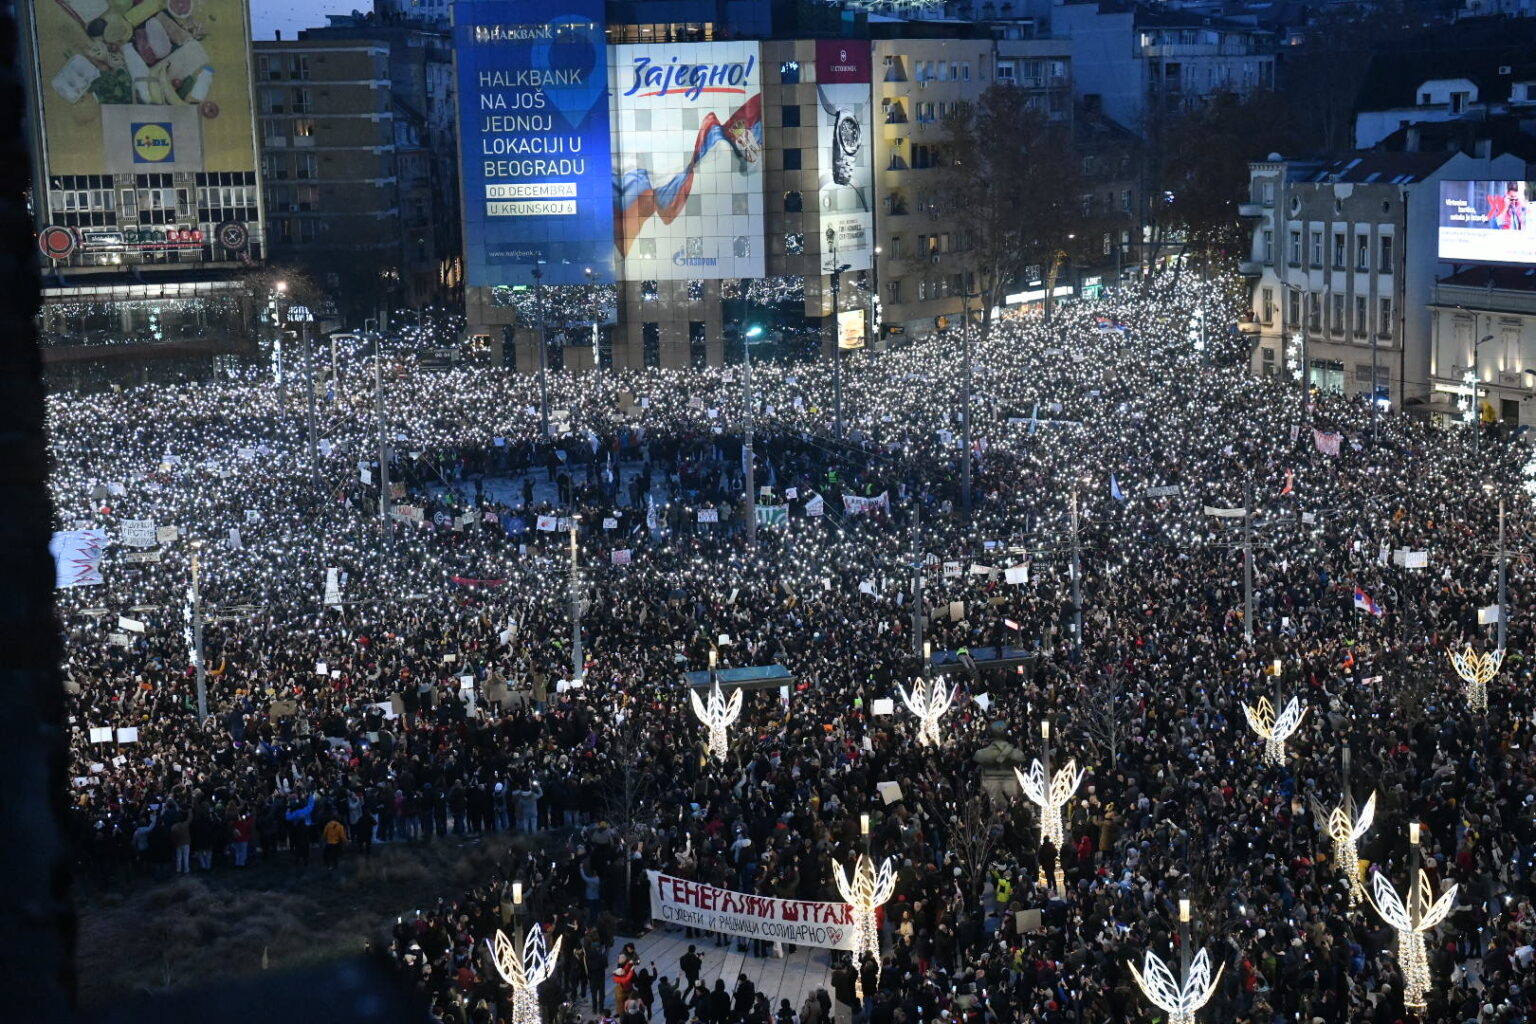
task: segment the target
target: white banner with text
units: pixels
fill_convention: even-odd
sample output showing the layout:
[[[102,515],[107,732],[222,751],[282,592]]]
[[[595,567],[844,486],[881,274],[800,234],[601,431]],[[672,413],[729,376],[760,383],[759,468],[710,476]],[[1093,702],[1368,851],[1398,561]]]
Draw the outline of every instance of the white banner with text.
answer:
[[[855,931],[852,905],[842,903],[794,900],[733,891],[648,870],[652,919],[751,939],[853,951]]]

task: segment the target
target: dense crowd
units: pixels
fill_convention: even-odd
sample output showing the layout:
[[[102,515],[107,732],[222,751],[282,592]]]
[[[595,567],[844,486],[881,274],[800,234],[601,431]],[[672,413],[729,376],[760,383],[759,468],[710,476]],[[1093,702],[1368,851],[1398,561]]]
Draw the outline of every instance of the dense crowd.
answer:
[[[775,507],[746,542],[740,368],[549,376],[556,439],[541,439],[538,382],[496,370],[384,375],[396,517],[381,525],[372,367],[354,364],[321,403],[319,465],[311,466],[301,396],[266,377],[51,399],[58,528],[102,527],[114,541],[126,520],[178,527],[149,552],[109,548],[100,585],[60,590],[71,694],[74,820],[88,871],[103,876],[237,869],[255,860],[342,864],[378,843],[505,831],[529,834],[496,880],[394,926],[392,953],[445,1020],[504,1020],[511,1001],[483,952],[494,929],[540,925],[561,942],[560,968],[540,992],[550,1021],[568,1005],[634,1022],[846,1020],[862,975],[868,1020],[1118,1021],[1148,1013],[1126,966],[1149,948],[1173,963],[1179,897],[1197,906],[1193,942],[1224,967],[1210,1020],[1403,1020],[1393,933],[1369,907],[1354,907],[1320,816],[1342,799],[1341,746],[1350,744],[1355,800],[1378,794],[1361,859],[1406,884],[1409,821],[1421,821],[1431,885],[1458,884],[1455,911],[1432,936],[1430,1021],[1525,1021],[1536,989],[1531,876],[1536,773],[1527,669],[1529,564],[1510,559],[1508,655],[1484,716],[1469,712],[1444,652],[1490,636],[1477,611],[1495,603],[1496,503],[1506,501],[1510,549],[1529,537],[1523,443],[1483,443],[1326,394],[1303,406],[1296,381],[1248,378],[1242,339],[1191,348],[1191,315],[1222,302],[1217,286],[1188,283],[995,324],[973,347],[974,509],[962,509],[959,344],[944,337],[844,366],[842,436],[832,418],[830,367],[757,365],[751,372],[758,504]],[[839,963],[822,998],[778,1007],[743,978],[635,962],[622,936],[648,918],[647,868],[760,894],[837,900],[830,863],[858,854],[862,813],[871,816],[870,851],[898,865],[896,896],[882,914],[883,965]],[[1054,761],[1087,766],[1060,849],[1043,843],[1032,805],[982,797],[982,746],[1033,760],[1048,720]],[[945,677],[960,690],[937,749],[917,745],[913,717],[872,711],[918,673],[921,645],[952,652],[1008,643],[1031,655],[1006,671],[963,664]],[[726,763],[707,760],[682,679],[715,656],[720,667],[784,664],[794,686],[750,692]],[[1281,767],[1268,767],[1239,707],[1295,695],[1309,709]],[[198,720],[189,590],[197,541],[210,715]],[[1243,592],[1244,521],[1206,510],[1252,508],[1253,607]],[[922,576],[923,635],[913,636],[913,576]],[[1395,565],[1397,550],[1429,551],[1426,570]],[[572,598],[581,618],[581,673],[573,666]],[[1074,554],[1081,562],[1081,611],[1071,597]]]

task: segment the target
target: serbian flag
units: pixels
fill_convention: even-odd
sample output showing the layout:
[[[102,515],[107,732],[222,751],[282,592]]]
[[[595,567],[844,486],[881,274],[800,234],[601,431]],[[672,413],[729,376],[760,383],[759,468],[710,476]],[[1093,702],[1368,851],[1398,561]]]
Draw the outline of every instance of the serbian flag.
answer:
[[[1293,492],[1293,482],[1294,474],[1293,470],[1286,470],[1285,483],[1280,495],[1284,496]]]
[[[1374,616],[1381,616],[1383,612],[1382,608],[1374,602],[1361,588],[1357,587],[1354,590],[1353,602],[1356,610],[1363,611]]]

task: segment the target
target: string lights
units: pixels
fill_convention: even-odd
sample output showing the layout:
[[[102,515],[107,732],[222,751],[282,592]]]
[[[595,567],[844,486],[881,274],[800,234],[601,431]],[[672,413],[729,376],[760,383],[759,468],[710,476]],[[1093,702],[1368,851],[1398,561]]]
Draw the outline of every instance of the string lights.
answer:
[[[1295,733],[1305,715],[1305,708],[1299,704],[1298,698],[1292,697],[1278,717],[1268,697],[1260,697],[1256,708],[1244,704],[1243,708],[1250,728],[1265,741],[1264,760],[1274,766],[1283,765],[1285,758],[1284,746],[1287,739]]]
[[[1404,979],[1404,1006],[1410,1009],[1421,1009],[1427,1006],[1427,995],[1431,985],[1424,935],[1443,921],[1454,904],[1457,886],[1453,884],[1435,901],[1428,877],[1420,867],[1420,823],[1414,822],[1408,826],[1412,859],[1406,905],[1384,872],[1373,873],[1367,898],[1380,916],[1398,932],[1398,963]]]
[[[1448,655],[1453,668],[1464,684],[1464,693],[1472,710],[1482,712],[1487,711],[1487,686],[1499,673],[1505,653],[1503,649],[1480,654],[1468,644],[1463,653],[1448,650]]]
[[[709,755],[722,762],[726,760],[728,748],[728,728],[739,719],[742,708],[743,691],[739,688],[734,689],[729,699],[724,696],[717,678],[713,683],[707,706],[696,690],[690,690],[691,705],[695,715],[709,730]]]
[[[893,860],[887,857],[877,870],[868,853],[860,853],[855,863],[851,879],[840,862],[833,860],[834,879],[842,899],[852,907],[855,933],[854,963],[859,965],[867,954],[874,958],[878,978],[880,955],[879,934],[875,912],[893,896],[896,879]],[[870,820],[867,814],[861,816],[861,830],[867,839]],[[861,1000],[865,995],[861,972],[856,972],[858,994]]]
[[[938,724],[953,704],[955,690],[940,677],[933,680],[916,679],[910,691],[898,685],[898,692],[904,704],[919,720],[918,737],[920,744],[927,746],[938,746],[941,742]]]
[[[501,977],[513,988],[514,1000],[512,1024],[542,1024],[537,995],[537,988],[551,976],[557,963],[563,939],[557,939],[553,947],[546,950],[543,930],[535,924],[524,938],[520,955],[512,943],[500,929],[487,943],[491,950],[491,959]]]
[[[1164,961],[1149,950],[1145,953],[1142,968],[1138,969],[1133,961],[1128,964],[1134,979],[1146,998],[1169,1016],[1168,1024],[1193,1024],[1196,1012],[1207,1003],[1215,991],[1222,972],[1220,967],[1212,977],[1207,951],[1201,950],[1191,958],[1189,952],[1189,929],[1190,901],[1182,898],[1179,902],[1179,930],[1183,963],[1180,977],[1176,977]]]

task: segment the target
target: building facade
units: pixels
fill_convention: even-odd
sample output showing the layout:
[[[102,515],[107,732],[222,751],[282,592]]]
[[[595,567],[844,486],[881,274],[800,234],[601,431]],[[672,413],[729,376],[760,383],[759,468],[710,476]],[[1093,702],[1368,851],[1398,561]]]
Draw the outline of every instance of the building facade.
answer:
[[[1251,367],[1256,374],[1292,377],[1321,390],[1347,394],[1370,394],[1374,379],[1376,394],[1402,406],[1426,403],[1431,389],[1432,344],[1430,306],[1437,277],[1451,273],[1452,267],[1438,259],[1437,234],[1440,183],[1451,180],[1523,176],[1524,162],[1509,156],[1476,158],[1460,153],[1368,153],[1321,161],[1292,161],[1276,158],[1251,164],[1249,193],[1238,211],[1254,223],[1250,252],[1239,268],[1253,281],[1252,308],[1258,331]]]
[[[1477,413],[1486,422],[1496,421],[1512,427],[1536,423],[1536,338],[1536,279],[1525,266],[1481,266],[1466,269],[1440,281],[1435,287],[1430,310],[1433,345],[1431,370],[1432,410],[1445,425],[1468,422],[1472,414],[1473,387],[1476,383]]]
[[[43,335],[61,342],[186,342],[208,346],[243,342],[252,307],[243,279],[266,258],[262,194],[252,113],[249,10],[245,0],[220,0],[216,20],[186,8],[144,4],[124,14],[106,13],[99,31],[65,3],[21,5],[36,187],[32,198],[44,271]]]

